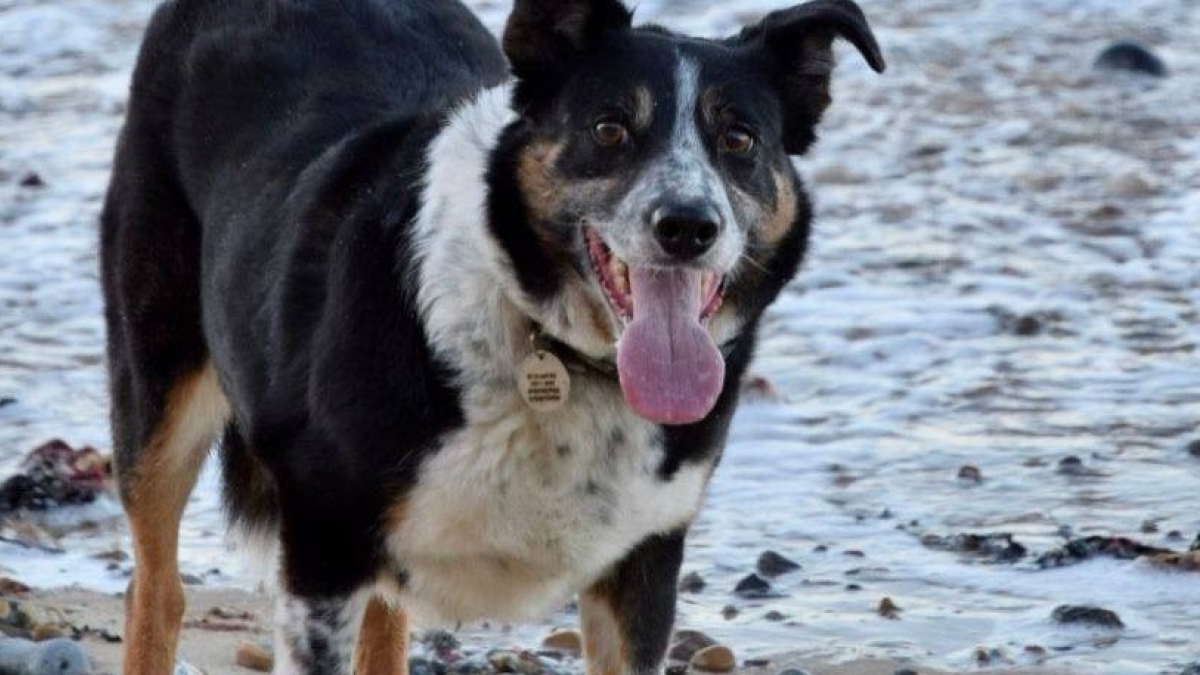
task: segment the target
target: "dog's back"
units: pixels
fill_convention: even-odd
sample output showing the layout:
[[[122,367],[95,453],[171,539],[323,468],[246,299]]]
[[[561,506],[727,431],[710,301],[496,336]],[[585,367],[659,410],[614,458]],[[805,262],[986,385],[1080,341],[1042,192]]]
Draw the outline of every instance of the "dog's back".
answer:
[[[280,343],[272,324],[321,306],[329,268],[354,268],[356,261],[327,259],[306,274],[268,275],[264,270],[306,259],[295,251],[310,249],[319,258],[330,245],[333,224],[363,222],[334,211],[373,208],[394,212],[395,223],[416,205],[361,198],[394,190],[411,193],[412,176],[378,170],[382,164],[418,165],[445,109],[506,77],[506,63],[494,39],[463,5],[445,0],[173,0],[159,8],[145,36],[103,215],[101,262],[107,312],[115,445],[122,495],[135,537],[139,564],[131,590],[126,673],[169,673],[182,598],[175,558],[176,534],[184,505],[210,444],[223,432],[233,516],[255,526],[270,522],[277,503],[271,483],[247,449],[248,441],[230,422],[238,398],[275,401],[274,410],[303,410],[298,401],[277,399],[275,392],[304,397],[308,363],[280,367],[289,350],[306,353],[305,345]],[[238,360],[238,382],[219,382],[212,361]],[[360,242],[358,249],[384,253],[385,242]],[[264,317],[261,310],[274,294],[278,315]],[[290,372],[300,382],[282,382],[268,373]],[[390,279],[384,293],[400,293]]]

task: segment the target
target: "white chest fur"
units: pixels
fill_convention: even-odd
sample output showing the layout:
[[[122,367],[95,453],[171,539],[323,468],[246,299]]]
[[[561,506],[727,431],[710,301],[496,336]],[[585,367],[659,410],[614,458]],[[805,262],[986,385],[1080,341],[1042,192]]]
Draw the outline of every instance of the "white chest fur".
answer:
[[[431,148],[429,176],[415,235],[420,258],[419,300],[427,333],[438,356],[459,370],[466,426],[446,436],[427,459],[388,539],[394,565],[408,574],[400,598],[406,609],[427,620],[519,619],[542,613],[597,579],[646,536],[679,528],[696,514],[711,467],[686,464],[666,480],[658,474],[664,458],[660,428],[633,415],[613,383],[586,376],[573,379],[569,403],[555,412],[536,413],[521,399],[516,386],[516,367],[529,352],[527,321],[512,300],[518,282],[485,227],[485,175],[488,153],[501,129],[512,119],[507,88],[489,91],[458,113]]]

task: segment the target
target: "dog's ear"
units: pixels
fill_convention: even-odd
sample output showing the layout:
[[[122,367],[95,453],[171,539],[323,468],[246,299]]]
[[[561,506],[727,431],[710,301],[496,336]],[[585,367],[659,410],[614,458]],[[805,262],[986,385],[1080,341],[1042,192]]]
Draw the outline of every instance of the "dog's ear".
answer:
[[[769,73],[784,106],[784,145],[789,154],[803,154],[815,140],[815,129],[823,113],[830,103],[830,79],[834,65],[832,46],[834,38],[841,37],[852,43],[876,72],[883,72],[886,66],[878,44],[861,9],[852,0],[816,0],[769,14],[759,24],[745,28],[740,35],[733,39],[735,43],[762,50],[766,53]]]
[[[592,48],[608,33],[630,28],[633,14],[618,0],[516,0],[503,37],[503,47],[516,76],[521,79],[535,78],[541,75],[551,75],[568,67],[574,57]]]

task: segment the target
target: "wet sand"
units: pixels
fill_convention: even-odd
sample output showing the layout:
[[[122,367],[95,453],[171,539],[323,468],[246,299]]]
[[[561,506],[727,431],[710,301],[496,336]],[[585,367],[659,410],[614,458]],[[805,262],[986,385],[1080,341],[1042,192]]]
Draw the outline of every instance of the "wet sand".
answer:
[[[265,594],[223,589],[189,589],[185,624],[179,654],[180,658],[212,675],[235,675],[254,672],[236,665],[234,656],[239,643],[270,638],[271,599]],[[76,589],[35,592],[32,602],[61,610],[74,625],[122,634],[124,602],[120,596]],[[926,668],[916,663],[900,663],[884,660],[859,660],[832,665],[799,653],[783,653],[770,658],[768,666],[738,670],[739,675],[773,675],[789,668],[803,668],[813,675],[892,675],[900,668],[912,668],[922,675],[956,675],[947,671]],[[122,646],[91,638],[84,641],[85,647],[94,660],[97,674],[120,672]],[[249,630],[219,630],[199,628],[195,625],[214,607],[234,613],[250,612],[256,620],[248,623]],[[990,673],[1014,675],[1068,675],[1067,671],[1044,669],[1000,670],[989,670]]]

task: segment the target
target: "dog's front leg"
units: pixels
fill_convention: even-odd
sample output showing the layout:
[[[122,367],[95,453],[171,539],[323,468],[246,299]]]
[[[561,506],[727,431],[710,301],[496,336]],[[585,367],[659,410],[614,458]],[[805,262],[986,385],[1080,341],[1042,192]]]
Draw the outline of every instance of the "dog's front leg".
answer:
[[[276,658],[274,675],[354,675],[354,655],[362,619],[370,596],[367,591],[338,597],[306,598],[281,591],[277,604],[275,651]]]
[[[686,531],[681,530],[670,534],[653,536],[643,542],[603,578],[580,596],[580,605],[588,675],[654,675],[661,671],[674,624],[677,580],[682,561]]]

